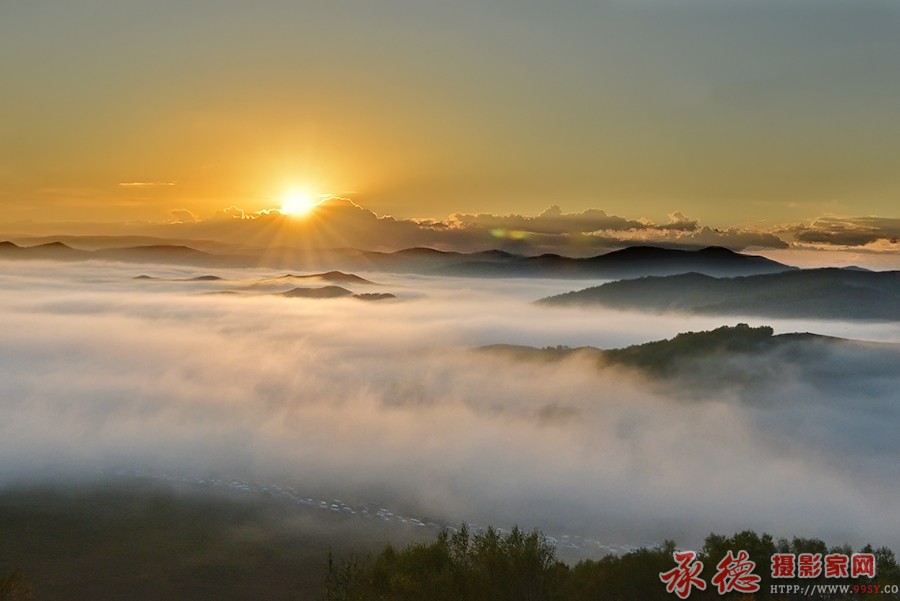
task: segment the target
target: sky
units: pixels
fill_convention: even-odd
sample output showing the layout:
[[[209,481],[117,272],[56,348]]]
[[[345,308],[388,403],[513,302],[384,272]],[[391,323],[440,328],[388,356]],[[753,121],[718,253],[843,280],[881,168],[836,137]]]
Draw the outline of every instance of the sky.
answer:
[[[814,228],[808,243],[842,245],[868,226],[870,250],[897,252],[900,135],[900,5],[889,1],[783,0],[619,0],[549,4],[530,0],[386,1],[189,0],[185,1],[83,0],[78,2],[3,0],[0,4],[0,115],[0,224],[203,221],[232,206],[247,214],[281,207],[285,193],[296,189],[315,198],[344,197],[380,218],[451,220],[453,214],[534,217],[554,206],[571,215],[590,210],[664,225],[681,216],[710,228],[794,232],[781,240],[793,245],[797,228]]]

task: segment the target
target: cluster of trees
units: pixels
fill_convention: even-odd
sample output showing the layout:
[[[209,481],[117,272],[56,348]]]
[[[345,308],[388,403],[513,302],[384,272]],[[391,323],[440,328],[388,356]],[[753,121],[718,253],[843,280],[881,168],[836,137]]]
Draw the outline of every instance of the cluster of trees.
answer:
[[[671,375],[684,359],[705,357],[719,354],[752,353],[765,349],[775,341],[773,328],[769,326],[751,327],[743,322],[733,327],[724,326],[708,331],[680,333],[671,339],[658,341],[616,349],[604,351],[604,357],[608,362],[625,364],[644,369],[657,375]]]
[[[399,550],[389,545],[375,556],[355,557],[340,563],[329,557],[324,600],[329,601],[594,601],[674,600],[676,596],[667,592],[658,575],[674,567],[675,542],[668,541],[658,548],[643,548],[620,556],[610,555],[598,560],[586,560],[570,566],[558,560],[553,547],[537,532],[525,533],[517,528],[506,536],[491,528],[473,535],[463,527],[455,533],[444,532],[428,544],[414,544]],[[730,537],[711,534],[698,552],[698,558],[705,566],[699,576],[709,583],[716,570],[716,564],[730,551],[746,550],[757,565],[754,573],[761,576],[759,592],[750,596],[731,593],[725,596],[775,601],[861,599],[866,596],[856,591],[810,595],[771,592],[770,559],[773,553],[852,553],[849,547],[828,547],[819,539],[774,540],[770,535],[746,531]],[[874,550],[868,547],[860,551],[876,554],[877,578],[790,580],[802,584],[900,585],[900,570],[893,552],[886,548]],[[722,599],[714,586],[708,585],[705,591],[693,590],[689,599]],[[900,599],[899,594],[878,594],[879,599]]]
[[[464,526],[454,534],[444,531],[432,543],[411,545],[399,551],[389,545],[374,558],[353,558],[338,566],[329,556],[325,601],[346,601],[386,599],[397,600],[428,599],[432,601],[470,600],[513,601],[537,601],[552,598],[563,582],[566,566],[556,559],[554,550],[538,532],[526,533],[516,528],[509,535],[502,535],[492,528],[471,537],[468,528]]]

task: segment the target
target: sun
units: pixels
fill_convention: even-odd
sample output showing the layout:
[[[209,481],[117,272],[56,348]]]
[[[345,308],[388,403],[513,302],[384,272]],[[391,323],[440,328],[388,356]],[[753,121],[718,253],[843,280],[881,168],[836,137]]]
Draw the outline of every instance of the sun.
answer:
[[[285,194],[281,199],[281,206],[279,210],[283,215],[296,216],[303,216],[308,214],[319,204],[308,195],[302,192],[292,191]]]

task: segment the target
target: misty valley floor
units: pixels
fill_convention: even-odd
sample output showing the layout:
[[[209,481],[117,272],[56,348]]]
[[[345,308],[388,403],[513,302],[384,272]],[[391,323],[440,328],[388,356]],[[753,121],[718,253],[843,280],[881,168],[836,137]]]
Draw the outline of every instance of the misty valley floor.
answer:
[[[327,511],[311,517],[259,499],[239,499],[200,493],[196,490],[138,482],[121,482],[102,486],[79,486],[62,490],[56,487],[31,488],[0,495],[0,566],[4,574],[14,568],[22,571],[28,578],[38,599],[319,599],[329,552],[338,558],[375,550],[388,541],[400,544],[423,538],[413,531],[400,532],[371,523],[354,525]]]

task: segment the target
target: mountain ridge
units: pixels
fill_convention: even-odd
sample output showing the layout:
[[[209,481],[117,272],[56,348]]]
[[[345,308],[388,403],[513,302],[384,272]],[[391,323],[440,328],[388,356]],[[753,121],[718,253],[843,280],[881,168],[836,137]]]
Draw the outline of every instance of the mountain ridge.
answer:
[[[0,243],[0,257],[22,259],[36,258],[66,261],[97,259],[114,261],[144,263],[154,262],[214,267],[266,267],[317,270],[381,271],[424,275],[503,278],[507,277],[609,279],[633,278],[649,275],[667,275],[695,271],[716,276],[773,273],[798,269],[757,255],[739,253],[720,247],[708,247],[697,250],[685,250],[651,246],[634,246],[586,258],[574,258],[550,253],[534,256],[518,255],[495,249],[466,253],[423,247],[416,247],[389,252],[349,249],[305,251],[289,247],[270,249],[230,249],[226,251],[199,250],[180,241],[176,244],[145,244],[121,247],[105,246],[91,250],[72,247],[78,241],[73,237],[66,237],[66,242],[52,241],[31,247]]]
[[[673,337],[619,348],[601,349],[593,346],[571,347],[565,346],[535,347],[519,345],[497,344],[478,347],[477,351],[507,356],[519,360],[546,361],[558,361],[574,356],[582,356],[601,365],[633,368],[657,378],[665,378],[676,375],[695,375],[693,367],[697,362],[716,362],[721,371],[733,374],[746,370],[751,378],[759,376],[752,373],[753,369],[742,361],[732,361],[738,357],[760,357],[773,352],[784,352],[786,360],[795,361],[812,358],[829,348],[867,349],[896,354],[900,359],[900,344],[867,342],[806,332],[775,334],[771,326],[752,327],[743,322],[733,326],[723,326],[711,330],[682,332]],[[736,383],[747,377],[731,380]]]
[[[735,314],[785,318],[853,319],[883,321],[900,321],[900,271],[875,272],[829,268],[820,268],[725,278],[718,278],[693,272],[668,276],[655,276],[611,282],[538,300],[538,304],[550,306],[569,305],[597,305],[620,309],[661,312],[680,312],[698,314]]]

